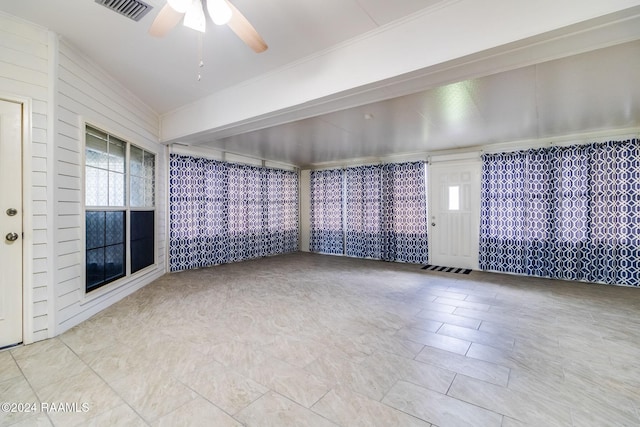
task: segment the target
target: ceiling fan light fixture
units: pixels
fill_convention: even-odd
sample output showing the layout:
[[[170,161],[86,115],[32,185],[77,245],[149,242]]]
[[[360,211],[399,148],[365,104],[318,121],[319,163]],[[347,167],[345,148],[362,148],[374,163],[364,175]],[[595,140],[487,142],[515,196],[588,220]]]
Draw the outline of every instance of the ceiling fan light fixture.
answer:
[[[167,2],[171,8],[180,13],[185,13],[189,8],[192,4],[192,0],[167,0]]]
[[[233,12],[225,0],[207,0],[206,3],[208,12],[213,22],[217,25],[223,25],[227,24],[230,20]]]
[[[206,21],[202,5],[201,0],[193,0],[190,6],[187,10],[185,14],[183,24],[188,27],[201,32],[205,32],[206,25]]]

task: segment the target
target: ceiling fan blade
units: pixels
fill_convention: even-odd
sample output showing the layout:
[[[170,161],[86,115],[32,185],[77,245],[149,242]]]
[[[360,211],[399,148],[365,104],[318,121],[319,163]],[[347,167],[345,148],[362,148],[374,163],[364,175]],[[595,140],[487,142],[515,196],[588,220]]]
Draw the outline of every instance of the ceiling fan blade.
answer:
[[[253,50],[257,53],[264,52],[269,47],[251,24],[237,8],[227,0],[225,0],[228,4],[232,11],[232,15],[230,20],[227,25],[230,27],[233,32]]]
[[[185,14],[178,12],[167,3],[160,11],[153,22],[149,30],[149,34],[156,37],[162,37],[165,35],[178,24]]]

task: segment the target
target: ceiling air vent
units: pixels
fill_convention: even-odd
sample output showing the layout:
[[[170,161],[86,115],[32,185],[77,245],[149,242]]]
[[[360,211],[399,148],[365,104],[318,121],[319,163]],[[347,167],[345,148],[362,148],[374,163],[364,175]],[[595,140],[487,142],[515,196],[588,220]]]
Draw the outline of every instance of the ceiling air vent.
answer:
[[[135,21],[138,21],[144,17],[153,7],[139,0],[95,0],[95,2],[104,6],[118,13]]]

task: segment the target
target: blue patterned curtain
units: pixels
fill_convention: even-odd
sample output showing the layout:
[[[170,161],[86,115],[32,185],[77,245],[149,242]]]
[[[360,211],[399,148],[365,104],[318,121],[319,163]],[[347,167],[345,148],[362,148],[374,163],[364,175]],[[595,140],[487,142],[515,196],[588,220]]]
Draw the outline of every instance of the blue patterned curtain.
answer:
[[[338,170],[311,171],[311,219],[310,242],[310,251],[331,254],[344,254],[343,241],[343,170]]]
[[[381,216],[383,227],[382,260],[415,263],[428,263],[428,257],[426,181],[426,162],[410,162],[412,163],[388,164],[381,166],[382,188]]]
[[[171,272],[214,265],[298,250],[298,177],[294,172],[233,164],[206,159],[172,154],[170,158],[170,243],[169,254]]]
[[[480,252],[480,268],[485,269],[548,277],[625,285],[640,286],[640,143],[636,140],[563,147],[554,147],[510,153],[483,155],[483,162]]]
[[[343,171],[315,171],[311,173],[312,189],[312,226],[311,251],[338,254],[345,254],[349,256],[415,263],[426,263],[428,258],[426,190],[426,167],[424,161],[415,163],[389,164],[348,168]],[[332,219],[330,229],[323,225],[327,217]],[[343,199],[346,209],[344,223],[342,217],[342,209]],[[326,245],[319,249],[321,243]]]
[[[367,258],[382,259],[383,226],[382,221],[382,183],[381,168],[377,166],[363,166],[346,169],[346,189],[345,193],[346,201],[345,254],[349,256]]]

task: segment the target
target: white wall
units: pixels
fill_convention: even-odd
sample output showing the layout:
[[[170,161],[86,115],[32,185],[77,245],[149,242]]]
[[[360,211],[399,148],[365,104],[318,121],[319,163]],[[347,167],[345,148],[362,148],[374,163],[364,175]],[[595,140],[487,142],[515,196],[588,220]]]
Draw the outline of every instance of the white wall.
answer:
[[[56,161],[55,196],[56,227],[55,232],[55,253],[56,275],[55,280],[56,334],[61,333],[165,273],[166,165],[165,148],[158,143],[159,120],[157,114],[135,97],[125,88],[62,39],[59,44],[58,66],[57,70],[55,154]],[[156,154],[157,179],[156,184],[156,264],[154,268],[115,282],[86,295],[84,291],[84,202],[82,193],[83,181],[83,143],[85,122],[98,127]]]
[[[303,170],[300,172],[299,185],[300,209],[299,208],[300,216],[300,246],[299,244],[300,251],[309,252],[310,245],[311,209],[310,175],[310,170]]]
[[[29,317],[26,321],[27,328],[24,338],[26,342],[44,339],[52,335],[50,324],[52,311],[50,306],[53,285],[51,271],[51,246],[48,241],[49,233],[48,229],[53,219],[49,208],[51,194],[50,187],[53,177],[53,160],[47,145],[51,104],[49,100],[49,75],[48,71],[50,66],[49,37],[47,30],[0,12],[0,97],[17,97],[31,100],[31,117],[27,118],[31,122],[30,139],[26,141],[31,158],[23,172],[28,175],[25,180],[31,184],[24,191],[24,211],[29,217],[23,219],[26,224],[31,224],[31,228],[24,230],[25,242],[30,242],[31,246],[26,252],[31,253],[30,259],[24,260],[25,267],[30,273],[24,284],[31,298],[24,309]]]
[[[28,184],[25,190],[25,239],[30,256],[25,261],[25,269],[31,273],[25,280],[25,311],[28,315],[24,339],[26,343],[54,337],[165,273],[166,185],[166,156],[164,146],[158,144],[159,118],[157,114],[74,48],[47,29],[0,12],[0,97],[25,100],[32,108],[26,151],[30,158],[25,169]],[[156,153],[156,255],[156,265],[131,278],[117,281],[87,296],[84,291],[84,217],[82,188],[83,170],[83,139],[85,122],[98,126],[130,142]]]

